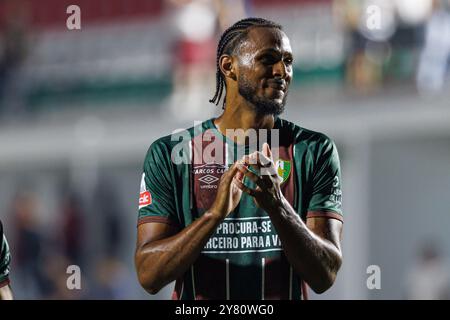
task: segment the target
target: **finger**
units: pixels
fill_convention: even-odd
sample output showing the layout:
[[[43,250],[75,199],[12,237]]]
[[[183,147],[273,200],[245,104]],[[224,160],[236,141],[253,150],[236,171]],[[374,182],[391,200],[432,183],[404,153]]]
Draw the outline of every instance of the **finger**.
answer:
[[[261,168],[260,173],[262,177],[266,177],[270,176],[270,177],[274,178],[278,176],[276,168],[273,166],[269,166],[271,167],[267,167]]]
[[[265,178],[268,176],[272,177],[276,177],[277,175],[277,171],[273,162],[271,158],[269,158],[265,155],[259,151],[258,155],[258,159],[259,159],[257,166],[259,166],[258,171],[259,175],[263,178]]]
[[[245,174],[248,170],[259,178],[259,180],[268,180],[261,182],[253,180],[262,188],[264,189],[268,188],[270,180],[269,176],[274,179],[278,179],[277,169],[275,167],[272,160],[260,153],[255,153],[248,156],[243,157],[241,160],[247,170],[238,169]],[[260,156],[261,157],[261,161],[255,164],[252,164],[251,158],[254,157],[254,159]]]
[[[272,164],[272,160],[268,157],[262,152],[261,152],[258,151],[251,155],[251,156],[256,159],[256,164],[260,166],[261,167],[268,167]]]
[[[258,180],[260,180],[260,176],[252,171],[245,165],[238,165],[238,169],[240,173],[241,173],[247,177],[251,180],[256,183],[258,183]]]
[[[250,155],[244,155],[240,160],[243,164],[248,163],[250,159]]]
[[[272,163],[271,159],[266,156],[263,153],[256,151],[248,156],[244,156],[241,160],[244,164],[251,165],[251,166],[256,168],[261,167],[269,167]]]
[[[256,151],[248,155],[245,155],[242,159],[242,160],[245,164],[252,165],[256,165],[258,162],[258,152]]]
[[[272,160],[273,160],[272,158],[272,154],[269,144],[265,142],[263,145],[263,154],[268,158]]]
[[[235,163],[231,166],[230,166],[228,170],[224,173],[223,178],[225,179],[230,183],[232,178],[239,172],[238,170],[237,163]]]
[[[247,177],[254,182],[257,186],[263,190],[265,190],[271,187],[272,186],[272,182],[270,179],[266,179],[267,177],[260,176],[249,170],[249,168],[243,165],[239,165],[241,166],[238,166],[238,170]]]
[[[260,169],[260,165],[257,164],[257,162],[256,153],[252,153],[252,154],[244,156],[240,161],[241,161],[242,166],[246,168],[247,171],[243,171],[244,173],[248,171],[253,172],[255,175],[259,176]]]
[[[238,170],[237,165],[235,162],[227,171],[227,174],[231,176],[234,176]]]
[[[233,183],[240,189],[244,192],[245,192],[250,195],[254,197],[256,194],[255,190],[251,189],[246,186],[240,181],[235,178],[233,178]]]
[[[261,169],[260,165],[247,165],[245,166],[244,167],[244,171],[242,172],[247,173],[248,171],[250,176],[251,175],[256,178],[259,179],[261,178]],[[251,180],[254,181],[256,180]]]
[[[238,179],[240,181],[242,181],[244,177],[244,174],[240,171],[238,171],[235,176],[237,180]]]
[[[258,163],[261,164],[262,167],[268,167],[272,165],[273,163],[271,158],[267,156],[262,153],[259,153],[258,156]]]

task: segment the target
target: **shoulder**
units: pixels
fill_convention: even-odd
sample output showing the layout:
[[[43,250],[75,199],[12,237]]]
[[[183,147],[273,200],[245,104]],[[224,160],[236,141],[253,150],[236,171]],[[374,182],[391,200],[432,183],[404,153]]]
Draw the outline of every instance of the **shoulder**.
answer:
[[[310,149],[320,149],[334,147],[334,141],[328,136],[324,133],[305,128],[294,123],[284,119],[278,118],[277,121],[277,126],[280,130],[280,135],[283,137],[289,137],[293,143],[298,145],[302,145]]]
[[[175,148],[178,149],[174,151],[176,151],[188,146],[193,137],[207,129],[209,119],[203,122],[189,128],[185,129],[176,129],[171,133],[167,135],[161,137],[153,141],[148,148],[146,156],[146,161],[152,157],[162,157],[170,160],[171,155]]]
[[[163,152],[170,151],[173,147],[174,143],[172,140],[172,134],[171,134],[159,138],[153,141],[149,146],[147,154],[153,152]]]

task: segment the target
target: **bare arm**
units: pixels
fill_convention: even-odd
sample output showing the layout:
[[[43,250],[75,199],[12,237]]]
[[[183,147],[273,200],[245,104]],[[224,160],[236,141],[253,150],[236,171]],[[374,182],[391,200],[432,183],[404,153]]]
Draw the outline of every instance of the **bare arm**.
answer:
[[[0,300],[13,300],[13,296],[11,288],[9,285],[7,285],[0,288]]]
[[[172,226],[161,223],[149,223],[143,224],[138,227],[138,237],[135,258],[135,262],[139,280],[142,286],[150,293],[155,294],[163,287],[172,281],[178,278],[194,263],[201,251],[221,220],[217,218],[212,214],[208,212],[180,232],[175,235],[176,229]]]
[[[309,218],[305,224],[282,194],[280,187],[280,182],[273,163],[269,146],[265,145],[262,153],[255,153],[246,158],[245,162],[249,165],[258,169],[265,169],[265,174],[260,176],[252,172],[245,166],[239,166],[240,172],[255,182],[258,187],[254,190],[247,187],[240,181],[235,181],[240,189],[254,197],[256,204],[267,212],[280,238],[285,253],[295,272],[303,278],[316,293],[321,293],[327,290],[334,282],[338,271],[342,263],[342,257],[340,243],[342,228],[342,221],[323,217]],[[256,163],[249,163],[256,158]]]
[[[280,206],[272,212],[269,213],[271,220],[279,236],[286,255],[293,268],[309,285],[316,293],[322,293],[331,287],[335,280],[338,271],[342,263],[342,257],[340,245],[340,240],[342,229],[342,222],[338,220],[329,218],[321,217],[308,218],[306,225],[286,200],[283,200],[284,204]]]
[[[233,183],[233,177],[237,174],[242,180],[242,176],[238,171],[235,164],[228,171],[223,174],[213,206],[204,214],[190,225],[177,233],[177,229],[166,224],[160,223],[148,223],[140,225],[138,229],[137,242],[135,256],[135,263],[139,281],[143,287],[151,294],[155,294],[164,286],[182,276],[198,257],[201,251],[217,227],[223,220],[237,205],[241,197],[242,193]]]

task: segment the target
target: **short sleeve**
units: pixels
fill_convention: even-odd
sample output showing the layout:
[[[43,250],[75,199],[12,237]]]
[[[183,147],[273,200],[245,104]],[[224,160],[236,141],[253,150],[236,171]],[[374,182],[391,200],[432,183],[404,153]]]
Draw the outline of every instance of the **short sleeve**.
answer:
[[[10,265],[11,257],[9,249],[8,243],[5,236],[4,235],[0,235],[2,242],[1,240],[0,257],[0,287],[2,287],[8,284],[9,284],[9,277]]]
[[[327,137],[319,147],[319,151],[316,154],[317,159],[313,175],[311,196],[307,211],[307,218],[319,216],[324,216],[337,219],[343,221],[342,210],[341,174],[339,156],[336,146],[332,140]]]
[[[147,153],[144,163],[140,186],[138,217],[138,225],[150,222],[158,222],[170,224],[177,226],[178,222],[175,205],[175,196],[171,162],[170,159],[170,153],[166,145],[159,141],[155,141],[150,147]]]

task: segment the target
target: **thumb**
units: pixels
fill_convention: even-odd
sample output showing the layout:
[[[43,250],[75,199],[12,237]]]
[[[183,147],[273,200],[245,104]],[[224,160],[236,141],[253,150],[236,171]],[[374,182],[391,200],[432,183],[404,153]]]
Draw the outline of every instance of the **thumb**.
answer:
[[[238,162],[236,162],[227,170],[226,175],[227,179],[231,182],[234,176],[237,175],[238,178],[240,178],[240,171],[238,171]]]
[[[264,155],[269,158],[273,160],[272,157],[272,153],[270,149],[269,144],[265,142],[263,145],[263,150],[262,150]]]

